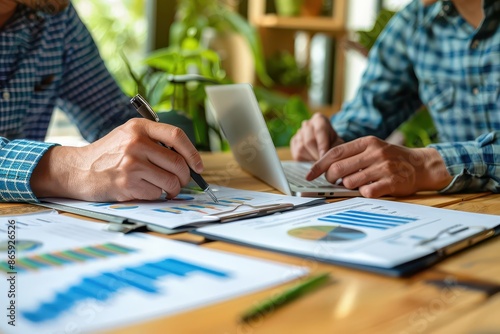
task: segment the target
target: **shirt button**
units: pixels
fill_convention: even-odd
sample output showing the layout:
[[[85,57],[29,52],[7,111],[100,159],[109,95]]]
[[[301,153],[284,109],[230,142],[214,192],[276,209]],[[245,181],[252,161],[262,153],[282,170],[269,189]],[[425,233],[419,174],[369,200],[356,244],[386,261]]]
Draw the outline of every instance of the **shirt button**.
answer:
[[[472,90],[472,92],[474,95],[478,95],[479,93],[480,92],[478,87],[474,87]]]
[[[471,49],[475,49],[479,46],[479,42],[478,40],[474,40],[471,45]]]
[[[10,93],[8,91],[4,91],[2,95],[3,100],[8,101],[10,100]]]

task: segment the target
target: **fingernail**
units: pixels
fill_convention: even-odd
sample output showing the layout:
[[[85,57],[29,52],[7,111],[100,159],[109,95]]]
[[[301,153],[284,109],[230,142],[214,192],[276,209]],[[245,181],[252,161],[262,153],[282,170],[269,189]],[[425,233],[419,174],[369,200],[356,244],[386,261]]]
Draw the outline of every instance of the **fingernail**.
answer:
[[[202,161],[200,161],[196,164],[195,168],[196,172],[200,173],[204,170],[204,166]]]

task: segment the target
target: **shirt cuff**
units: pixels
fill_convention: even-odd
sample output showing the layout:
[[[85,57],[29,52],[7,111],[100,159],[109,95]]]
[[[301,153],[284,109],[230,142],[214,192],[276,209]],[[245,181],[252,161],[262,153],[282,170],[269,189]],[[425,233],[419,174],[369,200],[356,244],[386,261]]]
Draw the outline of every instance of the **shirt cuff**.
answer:
[[[478,137],[475,141],[455,143],[446,143],[432,144],[428,146],[437,150],[443,159],[445,163],[448,172],[454,177],[451,183],[439,191],[442,193],[451,193],[460,192],[464,190],[477,191],[486,189],[489,182],[488,172],[488,168],[484,158],[489,156],[485,149],[496,140],[496,132],[491,132]]]
[[[30,181],[33,171],[41,158],[50,148],[59,144],[38,142],[26,140],[15,140],[7,143],[0,150],[0,200],[4,202],[39,202],[38,198],[33,193],[30,185]]]

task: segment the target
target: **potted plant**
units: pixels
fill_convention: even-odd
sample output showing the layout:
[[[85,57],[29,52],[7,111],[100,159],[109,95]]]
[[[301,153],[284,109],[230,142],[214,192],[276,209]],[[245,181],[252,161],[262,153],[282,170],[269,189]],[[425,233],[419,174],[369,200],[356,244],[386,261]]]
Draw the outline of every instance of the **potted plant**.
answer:
[[[262,48],[259,35],[254,27],[233,8],[221,1],[217,0],[177,0],[177,9],[175,22],[171,26],[169,34],[170,36],[171,45],[181,45],[188,35],[197,39],[201,43],[203,35],[207,30],[214,30],[221,34],[225,34],[230,32],[235,33],[243,38],[246,42],[252,54],[256,73],[260,82],[266,86],[272,85],[272,81],[267,74]]]
[[[277,13],[280,16],[297,16],[301,13],[301,9],[303,1],[304,0],[275,0],[275,4]]]
[[[310,74],[307,68],[299,66],[294,56],[288,51],[284,50],[277,53],[270,57],[266,62],[266,67],[270,76],[274,83],[272,87],[277,90],[290,95],[299,95],[303,97],[304,93],[307,95],[307,90],[310,80]]]
[[[135,74],[129,66],[129,72],[135,81],[138,93],[145,97],[158,112],[161,120],[181,127],[188,135],[192,141],[199,150],[210,150],[210,129],[217,131],[219,130],[207,121],[204,104],[205,100],[204,84],[215,84],[224,82],[224,72],[220,66],[220,59],[216,52],[203,47],[196,38],[193,30],[183,41],[180,45],[174,45],[152,52],[143,62],[149,67],[140,75]]]
[[[258,34],[241,15],[224,7],[219,1],[209,0],[178,0],[179,6],[176,20],[170,30],[171,46],[154,51],[144,60],[149,69],[139,76],[129,69],[137,86],[137,91],[147,99],[159,113],[161,120],[174,117],[172,124],[178,125],[180,119],[192,124],[193,141],[199,150],[211,150],[216,145],[220,145],[219,149],[225,149],[227,146],[221,135],[217,125],[211,121],[205,105],[206,95],[204,89],[206,83],[231,83],[221,65],[220,55],[203,44],[201,30],[209,28],[214,29],[236,31],[245,36],[253,51],[256,72],[261,83],[270,86],[274,81],[268,76]],[[263,87],[255,89],[265,118],[276,146],[288,145],[290,139],[303,120],[311,117],[305,103],[298,97],[291,99]]]

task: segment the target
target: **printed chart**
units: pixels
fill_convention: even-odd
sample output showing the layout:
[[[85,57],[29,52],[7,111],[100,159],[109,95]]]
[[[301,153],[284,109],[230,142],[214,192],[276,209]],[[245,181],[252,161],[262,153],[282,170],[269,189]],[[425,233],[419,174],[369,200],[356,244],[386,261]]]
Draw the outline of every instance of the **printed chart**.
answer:
[[[288,231],[288,234],[294,237],[307,240],[336,242],[337,241],[351,241],[361,239],[367,235],[364,232],[354,229],[342,227],[342,226],[335,225],[333,226],[309,226],[297,228]]]
[[[406,217],[394,215],[390,215],[356,210],[348,210],[346,211],[326,216],[318,219],[319,220],[325,222],[369,228],[385,230],[412,222],[417,221],[417,218]]]
[[[314,202],[324,202],[320,199],[290,196],[234,189],[225,187],[214,187],[213,190],[219,202],[214,202],[204,193],[198,193],[180,194],[173,199],[160,198],[154,201],[136,201],[124,203],[98,203],[56,198],[44,200],[53,203],[75,209],[91,216],[97,216],[94,214],[101,214],[113,216],[106,219],[115,221],[117,217],[135,222],[144,223],[171,229],[190,228],[204,224],[209,224],[223,220],[244,218],[249,215],[266,214],[266,209],[276,212],[288,210],[293,207],[304,205]],[[98,217],[103,220],[102,215]]]
[[[106,243],[106,244],[83,247],[56,252],[42,254],[18,258],[16,261],[16,271],[21,274],[28,271],[34,271],[46,269],[50,269],[67,265],[76,264],[80,264],[89,261],[103,259],[114,256],[128,254],[134,252],[135,250],[131,248],[113,243]],[[0,271],[9,272],[9,266],[6,260],[5,261],[0,262]]]
[[[22,311],[22,315],[28,320],[35,323],[40,323],[56,319],[73,308],[78,304],[86,300],[91,300],[103,302],[118,294],[124,290],[130,289],[154,295],[158,295],[162,293],[161,289],[157,286],[157,282],[161,277],[170,276],[185,277],[188,273],[197,272],[218,277],[229,277],[228,273],[200,266],[181,260],[173,258],[167,258],[162,260],[125,268],[115,271],[103,272],[96,275],[82,278],[79,283],[75,284],[64,290],[56,292],[55,296],[50,300],[41,302],[35,309],[27,311]]]
[[[103,230],[103,225],[56,214],[45,213],[15,218],[24,227],[22,244],[25,250],[19,252],[13,264],[5,255],[0,258],[0,279],[16,277],[16,299],[0,298],[0,308],[6,310],[14,299],[17,318],[15,327],[0,321],[0,333],[58,333],[71,325],[71,332],[92,332],[174,314],[214,303],[291,280],[307,273],[307,269],[268,262],[210,250],[176,241],[155,237],[141,233],[120,234]],[[5,285],[0,285],[6,296]],[[0,244],[5,243],[5,239],[0,239]]]

